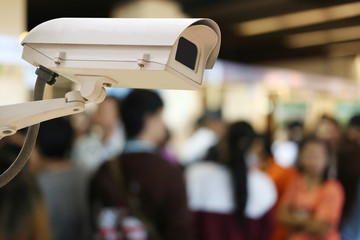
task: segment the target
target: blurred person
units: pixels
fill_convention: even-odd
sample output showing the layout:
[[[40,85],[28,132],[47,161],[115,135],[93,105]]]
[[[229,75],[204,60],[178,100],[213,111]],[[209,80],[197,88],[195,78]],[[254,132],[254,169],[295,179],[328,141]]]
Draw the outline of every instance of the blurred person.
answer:
[[[349,139],[355,142],[359,145],[360,145],[360,115],[354,115],[350,120],[348,125],[347,134]]]
[[[268,165],[265,171],[270,177],[273,181],[276,187],[278,198],[276,204],[275,202],[274,210],[276,213],[278,209],[280,201],[286,190],[288,184],[292,182],[296,177],[298,173],[298,172],[294,166],[288,168],[284,168],[276,164],[274,160],[270,159],[268,163]],[[277,221],[275,221],[274,226],[274,231],[273,231],[271,239],[274,240],[279,240],[284,239],[288,230],[287,227]]]
[[[301,124],[294,122],[283,128],[279,128],[276,137],[275,141],[272,143],[271,148],[272,156],[270,155],[266,166],[265,171],[271,178],[274,182],[277,190],[278,198],[273,211],[277,212],[279,205],[280,200],[282,197],[286,189],[288,184],[295,179],[298,173],[296,166],[296,162],[298,154],[299,148],[299,142],[302,138],[302,131],[298,128],[300,128]],[[284,239],[288,230],[285,226],[276,221],[275,224],[271,239],[275,240],[279,240]]]
[[[246,163],[248,168],[254,168],[259,170],[264,171],[266,170],[270,160],[272,156],[271,151],[270,136],[267,134],[261,134],[263,135],[258,135],[254,140],[249,153],[245,156]]]
[[[337,180],[328,178],[328,171],[330,156],[330,150],[325,140],[314,137],[306,140],[301,147],[299,157],[299,168],[301,172],[294,181],[289,184],[281,200],[278,213],[278,220],[283,224],[289,227],[289,231],[286,239],[293,240],[339,240],[340,236],[338,229],[338,225],[341,215],[344,199],[344,194],[342,186]]]
[[[330,146],[332,152],[335,152],[336,150],[341,137],[341,129],[336,119],[333,118],[326,115],[323,115],[317,124],[315,131],[315,136],[322,139],[326,140]]]
[[[270,239],[275,227],[274,208],[278,198],[277,189],[275,183],[271,177],[266,171],[271,159],[271,150],[270,137],[267,135],[260,135],[255,138],[251,147],[245,157],[247,167],[248,181],[247,187],[249,192],[246,205],[246,212],[245,239],[254,240],[261,240]]]
[[[110,161],[105,162],[97,172],[91,182],[91,195],[92,217],[95,230],[99,239],[120,239],[123,234],[129,239],[141,239],[186,240],[192,239],[191,216],[187,206],[185,186],[181,170],[164,160],[158,153],[158,146],[163,143],[166,136],[166,126],[162,119],[163,103],[161,99],[155,92],[147,90],[133,90],[123,101],[121,109],[127,139],[123,154]]]
[[[50,233],[46,211],[43,198],[40,191],[35,178],[26,165],[19,174],[9,183],[0,189],[0,239],[5,240],[46,240],[50,239]],[[10,143],[6,143],[0,147],[0,170],[2,174],[11,164],[15,159],[20,151],[20,147]]]
[[[199,118],[197,122],[197,128],[193,134],[188,138],[182,147],[180,154],[180,159],[182,164],[186,166],[199,161],[203,160],[207,153],[209,149],[217,144],[224,134],[225,128],[223,123],[219,112],[211,112],[209,111],[204,113],[204,115]]]
[[[77,142],[79,138],[89,134],[91,130],[93,118],[93,115],[90,113],[86,111],[79,113],[71,116],[71,123],[74,129],[74,142]]]
[[[300,144],[302,141],[304,136],[303,129],[303,125],[301,122],[297,121],[291,121],[287,126],[289,134],[288,140],[295,142],[298,144]]]
[[[70,123],[66,118],[57,118],[49,121],[42,122],[39,132],[37,142],[42,164],[41,172],[38,175],[38,180],[41,189],[44,195],[51,228],[52,238],[54,240],[88,239],[89,236],[90,226],[88,219],[86,195],[86,189],[83,171],[73,166],[69,157],[72,145],[72,141],[74,132]]]
[[[338,123],[334,118],[324,115],[320,118],[320,119],[316,127],[315,132],[315,136],[326,141],[329,144],[331,152],[329,166],[329,177],[335,178],[337,174],[336,165],[336,154],[339,142],[340,142],[342,133],[340,127]]]
[[[198,240],[242,240],[240,239],[252,240],[269,239],[272,228],[273,220],[271,210],[276,200],[276,189],[271,179],[256,167],[264,156],[264,150],[261,141],[254,141],[256,135],[251,126],[245,122],[236,122],[228,127],[227,136],[215,147],[211,148],[207,156],[207,161],[200,162],[192,165],[188,168],[186,174],[189,202],[190,207],[194,213]]]
[[[31,173],[37,175],[41,170],[43,165],[41,159],[39,155],[38,147],[35,145],[32,151],[27,164],[29,169]],[[20,148],[22,147],[25,141],[26,136],[28,128],[24,128],[19,130],[15,133],[16,134],[7,137],[3,140],[1,142],[5,143],[9,143],[9,144],[18,146]]]
[[[298,133],[298,130],[293,130],[298,128],[296,123],[291,123],[285,127],[279,127],[275,134],[275,138],[271,146],[271,151],[274,157],[274,160],[277,165],[285,169],[290,168],[295,165],[296,160],[298,153],[298,148],[300,136],[301,134]]]
[[[338,151],[337,155],[338,163],[338,178],[342,185],[344,189],[345,195],[345,201],[340,228],[342,240],[360,240],[360,147],[356,141],[353,141],[356,139],[344,139],[340,145]]]
[[[93,117],[93,125],[90,133],[79,138],[75,143],[72,153],[71,158],[75,165],[85,170],[88,178],[92,176],[103,162],[112,158],[120,154],[124,147],[125,138],[123,128],[121,122],[120,111],[119,113],[120,104],[119,100],[114,97],[107,97],[103,102],[99,104],[97,109]]]

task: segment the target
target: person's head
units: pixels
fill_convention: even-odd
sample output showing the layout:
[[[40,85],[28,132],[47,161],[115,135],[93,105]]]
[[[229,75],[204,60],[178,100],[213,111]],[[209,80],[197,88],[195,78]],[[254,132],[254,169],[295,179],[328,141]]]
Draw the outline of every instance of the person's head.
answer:
[[[324,181],[327,177],[327,170],[329,166],[330,154],[330,150],[327,142],[324,140],[317,137],[310,137],[303,142],[300,147],[299,156],[299,163],[300,171],[307,175],[311,177],[318,178],[322,178]]]
[[[217,146],[215,146],[211,149],[212,153],[208,152],[208,156],[213,156],[209,159],[216,159],[216,161],[228,163],[231,159],[234,154],[240,154],[243,156],[251,149],[253,142],[257,135],[250,124],[244,121],[239,121],[233,123],[228,126],[224,135]],[[237,160],[236,156],[233,160]]]
[[[326,140],[330,145],[332,151],[335,151],[341,136],[341,129],[338,123],[334,118],[325,115],[323,116],[322,116],[317,125],[315,132],[316,137]]]
[[[120,118],[120,100],[114,97],[110,96],[111,97],[106,97],[104,101],[98,105],[98,107],[94,115],[94,123],[100,125],[106,132],[107,130],[111,131],[116,124],[119,124]]]
[[[290,122],[287,126],[287,128],[289,132],[289,139],[290,141],[299,142],[303,139],[303,127],[301,123],[297,121],[292,121],[294,122]]]
[[[224,124],[222,120],[221,111],[206,111],[197,121],[197,126],[200,127],[205,127],[210,129],[216,133],[220,138],[223,137],[226,130],[225,124]]]
[[[228,127],[227,134],[227,141],[229,145],[230,150],[238,150],[244,152],[245,152],[250,149],[254,140],[256,136],[255,132],[250,124],[244,121],[240,121],[232,124]]]
[[[161,144],[166,136],[166,127],[164,122],[162,118],[163,102],[157,93],[153,91],[147,90],[141,90],[137,89],[130,92],[128,96],[123,100],[121,108],[121,113],[126,134],[128,139],[133,139],[140,138],[148,140],[157,144]]]
[[[359,146],[360,144],[360,115],[354,115],[350,120],[348,126],[348,138],[352,141],[356,142]]]
[[[63,160],[67,158],[71,150],[74,133],[72,126],[67,118],[58,118],[47,121],[41,123],[37,140],[37,145],[41,155],[47,159],[58,160]]]
[[[264,135],[258,135],[254,140],[251,146],[251,148],[248,152],[246,156],[246,163],[248,167],[248,168],[255,167],[260,169],[264,169],[267,163],[268,159],[271,155],[270,142],[270,137],[266,134],[262,134]]]

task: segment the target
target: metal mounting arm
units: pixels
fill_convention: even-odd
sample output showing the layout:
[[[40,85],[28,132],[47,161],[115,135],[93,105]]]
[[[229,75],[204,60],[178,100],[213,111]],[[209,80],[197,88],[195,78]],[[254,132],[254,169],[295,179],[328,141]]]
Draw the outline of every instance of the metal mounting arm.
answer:
[[[4,106],[0,106],[0,139],[6,136],[15,134],[17,130],[48,120],[81,112],[84,110],[86,103],[91,102],[100,103],[106,98],[106,91],[102,86],[110,86],[116,82],[106,77],[100,76],[79,76],[81,87],[80,91],[76,91],[68,92],[65,96],[65,98],[46,100],[42,100],[18,104]],[[49,79],[52,83],[54,81]]]
[[[106,89],[102,86],[110,86],[116,82],[114,80],[101,76],[79,76],[81,85],[80,91],[73,91],[66,94],[64,98],[46,100],[42,100],[46,82],[50,85],[54,84],[58,75],[50,70],[41,66],[36,70],[36,74],[38,75],[34,91],[34,101],[32,102],[4,106],[0,106],[0,139],[10,135],[15,134],[17,130],[25,127],[30,126],[23,146],[19,154],[10,167],[5,172],[0,175],[0,188],[12,180],[21,170],[27,162],[35,144],[40,124],[39,123],[47,120],[81,112],[83,111],[86,103],[91,102],[101,103],[106,98]]]
[[[80,94],[77,90],[66,94],[64,98],[45,100],[36,101],[12,105],[2,106],[0,108],[0,139],[6,136],[8,136],[16,133],[16,131],[25,127],[29,126],[51,119],[69,115],[76,113],[82,112],[84,110],[86,101]]]

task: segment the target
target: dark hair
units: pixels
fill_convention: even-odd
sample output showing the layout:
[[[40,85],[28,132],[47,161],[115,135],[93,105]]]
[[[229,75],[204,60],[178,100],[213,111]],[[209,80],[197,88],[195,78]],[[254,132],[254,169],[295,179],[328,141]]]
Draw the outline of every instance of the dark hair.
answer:
[[[260,134],[256,135],[256,139],[261,140],[263,145],[264,154],[266,154],[266,156],[264,157],[268,158],[272,156],[271,145],[271,137],[269,133],[264,133],[266,134]]]
[[[1,214],[0,219],[0,239],[24,239],[16,237],[30,235],[33,230],[32,228],[35,204],[42,198],[34,177],[25,165],[25,168],[10,182],[5,186],[0,189],[0,210]],[[20,147],[9,143],[7,143],[0,147],[0,171],[3,172],[9,167],[20,151]]]
[[[40,152],[47,157],[52,158],[56,158],[61,159],[65,158],[71,149],[74,135],[74,131],[71,124],[69,120],[65,118],[58,118],[43,122],[42,122],[40,126],[37,142]]]
[[[328,161],[322,179],[323,182],[329,178],[329,170],[331,154],[331,149],[329,143],[325,140],[315,136],[311,136],[309,137],[308,137],[301,142],[299,146],[299,150],[298,159],[296,164],[298,169],[302,174],[304,171],[303,167],[300,165],[300,161],[299,159],[303,150],[304,150],[305,146],[309,144],[310,143],[317,143],[323,145],[325,149],[327,156]]]
[[[243,223],[245,218],[244,215],[248,193],[247,188],[247,169],[245,161],[245,154],[251,146],[256,135],[251,125],[243,121],[232,123],[228,128],[227,136],[228,150],[228,165],[232,175],[233,183],[234,196],[236,205],[235,213],[240,223]]]
[[[205,111],[199,118],[196,123],[199,127],[199,125],[202,125],[207,122],[205,121],[212,120],[216,120],[221,121],[222,117],[221,109],[217,111]]]
[[[163,103],[161,99],[158,94],[153,91],[136,89],[131,92],[122,102],[121,110],[121,114],[127,138],[129,139],[137,137],[143,129],[144,125],[144,119],[147,114],[154,114],[163,107]]]
[[[328,121],[335,125],[335,126],[339,127],[339,125],[338,121],[334,118],[327,115],[322,115],[320,119],[320,122],[324,120]]]
[[[290,122],[286,125],[286,126],[288,130],[291,130],[295,128],[301,128],[301,129],[303,128],[303,124],[299,121],[292,121]]]
[[[350,126],[348,127],[360,127],[360,115],[356,115],[352,117],[351,118],[348,125]]]
[[[360,148],[358,144],[349,140],[345,139],[340,145],[337,153],[337,157],[338,177],[339,180],[343,186],[345,194],[345,202],[343,212],[343,218],[348,217],[353,207],[355,201],[358,194],[358,186],[360,179]]]

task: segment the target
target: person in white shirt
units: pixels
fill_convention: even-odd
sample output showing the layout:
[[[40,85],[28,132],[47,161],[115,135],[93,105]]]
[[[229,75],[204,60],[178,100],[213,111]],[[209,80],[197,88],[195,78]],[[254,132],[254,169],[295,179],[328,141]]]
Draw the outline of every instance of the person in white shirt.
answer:
[[[187,139],[182,148],[180,154],[180,160],[182,165],[187,166],[204,159],[209,149],[217,144],[222,137],[225,131],[225,127],[218,113],[212,112],[207,112],[198,120],[197,125],[198,126],[195,132]]]
[[[107,97],[98,107],[93,119],[93,125],[90,133],[79,138],[75,143],[72,153],[71,158],[74,164],[84,170],[90,178],[102,163],[120,154],[123,150],[125,142],[125,136],[121,121],[121,118],[119,108],[120,103],[118,99],[114,97]]]

